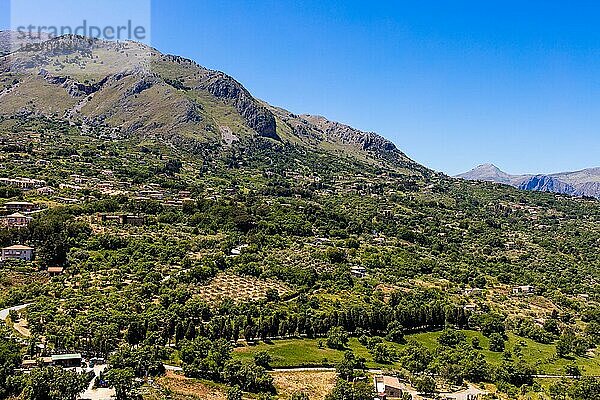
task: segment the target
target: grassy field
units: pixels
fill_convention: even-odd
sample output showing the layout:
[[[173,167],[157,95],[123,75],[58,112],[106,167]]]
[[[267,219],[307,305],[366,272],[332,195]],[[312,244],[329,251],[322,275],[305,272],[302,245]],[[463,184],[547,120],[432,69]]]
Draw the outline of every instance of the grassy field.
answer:
[[[283,340],[268,343],[261,343],[255,346],[237,348],[234,355],[237,359],[250,359],[256,353],[260,351],[267,351],[273,358],[273,367],[278,368],[334,366],[343,356],[343,352],[318,346],[320,340],[313,339]],[[577,357],[573,359],[556,359],[555,354],[555,346],[540,344],[528,339],[509,334],[509,339],[506,348],[512,351],[516,344],[523,343],[522,354],[526,361],[536,366],[539,374],[558,375],[564,374],[564,367],[575,361],[578,366],[583,367],[585,375],[600,375],[600,356],[590,357]],[[380,368],[384,369],[401,368],[399,364],[382,365],[374,362],[367,349],[353,337],[347,346],[357,355],[365,358],[369,368]],[[502,362],[502,353],[495,353],[487,350],[489,342],[481,333],[472,331],[464,331],[469,341],[474,337],[478,337],[483,350],[482,351],[489,363],[496,365]],[[431,333],[423,333],[407,336],[408,340],[416,340],[432,350],[438,346],[437,339],[440,334],[438,331]],[[400,350],[404,345],[390,344]]]

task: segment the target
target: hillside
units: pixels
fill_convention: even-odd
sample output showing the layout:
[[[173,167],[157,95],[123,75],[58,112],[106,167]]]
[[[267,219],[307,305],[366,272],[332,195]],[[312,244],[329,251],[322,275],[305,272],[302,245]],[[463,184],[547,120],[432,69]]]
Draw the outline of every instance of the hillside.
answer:
[[[468,172],[457,176],[459,178],[476,181],[486,181],[510,185],[523,190],[549,192],[569,195],[574,196],[584,196],[600,198],[600,168],[592,168],[574,172],[568,172],[543,175],[511,175],[504,172],[492,164],[485,164],[479,166]]]
[[[413,172],[425,170],[410,160],[390,142],[373,133],[365,133],[320,117],[294,115],[288,111],[270,106],[256,99],[237,81],[223,73],[206,69],[187,59],[162,54],[156,50],[137,43],[114,43],[68,36],[44,42],[38,46],[17,50],[0,61],[3,68],[0,78],[0,113],[4,115],[25,114],[41,115],[80,126],[84,131],[126,137],[138,136],[163,140],[183,150],[200,153],[202,149],[226,146],[238,141],[260,137],[270,139],[275,142],[297,144],[315,150],[339,151],[357,158],[389,162],[387,167],[404,168]],[[50,105],[45,101],[48,97],[54,99]]]
[[[43,364],[51,355],[80,354],[86,360],[105,357],[111,384],[133,397],[187,399],[194,395],[224,399],[229,388],[238,386],[245,398],[288,399],[299,389],[314,400],[333,390],[363,390],[361,399],[374,399],[368,368],[381,368],[413,385],[432,377],[435,391],[476,383],[514,398],[549,394],[551,384],[539,375],[600,375],[600,253],[600,209],[598,200],[519,190],[511,186],[449,178],[414,162],[387,139],[318,116],[296,115],[256,99],[230,76],[135,43],[109,43],[66,37],[44,43],[40,51],[17,51],[2,59],[0,110],[0,248],[17,245],[0,265],[0,306],[8,317],[0,323],[0,398],[35,393],[40,383],[77,383],[87,387],[90,378]],[[301,370],[271,372],[268,366],[337,368],[342,373],[308,374]],[[487,166],[486,177],[510,180],[510,176]],[[563,383],[577,389],[588,382],[587,378]],[[184,369],[165,372],[164,364]]]

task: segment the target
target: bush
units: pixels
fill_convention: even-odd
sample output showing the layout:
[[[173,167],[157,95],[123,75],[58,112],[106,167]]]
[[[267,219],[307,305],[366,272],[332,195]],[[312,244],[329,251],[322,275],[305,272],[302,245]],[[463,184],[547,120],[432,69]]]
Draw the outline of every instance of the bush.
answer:
[[[493,333],[495,334],[490,335],[489,342],[489,347],[490,351],[497,352],[503,352],[505,348],[505,340],[503,336],[502,335],[498,333]]]

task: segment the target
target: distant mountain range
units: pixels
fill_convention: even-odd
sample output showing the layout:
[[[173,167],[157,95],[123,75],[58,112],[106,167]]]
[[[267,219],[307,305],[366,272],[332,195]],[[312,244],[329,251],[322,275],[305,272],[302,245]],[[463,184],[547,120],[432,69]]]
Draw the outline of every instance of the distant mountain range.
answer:
[[[542,174],[536,175],[511,175],[504,172],[492,164],[485,164],[477,167],[468,172],[456,176],[459,178],[476,181],[486,181],[499,183],[509,185],[524,190],[550,192],[570,195],[575,196],[584,196],[600,198],[600,168],[592,168],[574,172],[566,172],[546,175]]]

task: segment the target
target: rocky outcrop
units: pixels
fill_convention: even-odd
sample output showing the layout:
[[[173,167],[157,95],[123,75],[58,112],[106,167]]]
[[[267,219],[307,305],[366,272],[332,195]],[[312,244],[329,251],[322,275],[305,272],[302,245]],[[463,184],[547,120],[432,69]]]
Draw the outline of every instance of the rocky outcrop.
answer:
[[[79,82],[69,77],[63,76],[55,76],[48,73],[45,69],[41,69],[39,73],[48,83],[61,86],[68,92],[70,96],[75,98],[87,96],[96,92],[100,89],[105,82],[105,80],[92,84]]]
[[[576,192],[574,187],[555,178],[549,176],[541,175],[537,175],[526,180],[517,187],[522,190],[536,191],[549,192],[572,195]]]
[[[325,118],[320,116],[303,115],[299,117],[311,124],[324,134],[327,139],[337,141],[343,144],[355,146],[362,150],[380,152],[392,152],[397,151],[396,146],[388,140],[372,132],[364,132],[340,123],[330,121]]]
[[[584,196],[591,197],[600,198],[600,182],[587,182],[582,184],[577,185],[575,189],[574,195],[579,196]]]
[[[207,91],[217,98],[231,101],[236,109],[244,119],[250,128],[257,132],[261,136],[277,140],[281,140],[277,134],[277,129],[275,116],[264,106],[251,96],[251,94],[238,82],[229,76],[221,72],[209,71],[207,78],[198,88]]]

